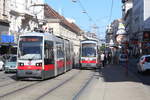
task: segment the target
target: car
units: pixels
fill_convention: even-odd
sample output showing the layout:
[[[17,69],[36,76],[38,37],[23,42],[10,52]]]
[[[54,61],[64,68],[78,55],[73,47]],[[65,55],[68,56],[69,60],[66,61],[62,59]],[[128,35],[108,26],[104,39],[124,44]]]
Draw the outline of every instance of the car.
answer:
[[[148,70],[150,70],[150,55],[144,55],[141,57],[140,58],[138,61],[137,66],[138,72],[144,72]]]
[[[128,55],[126,54],[120,54],[119,57],[119,63],[123,63],[128,62]]]
[[[0,61],[0,70],[2,71],[4,68],[4,63],[1,59]]]
[[[11,55],[9,59],[5,62],[4,69],[5,69],[5,73],[12,72],[16,72],[17,70],[16,64],[17,58],[17,56],[15,55]]]

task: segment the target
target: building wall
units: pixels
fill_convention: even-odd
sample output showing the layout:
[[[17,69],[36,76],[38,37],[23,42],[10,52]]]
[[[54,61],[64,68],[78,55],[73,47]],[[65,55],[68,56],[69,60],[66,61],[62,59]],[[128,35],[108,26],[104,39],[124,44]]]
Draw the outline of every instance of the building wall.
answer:
[[[10,30],[11,32],[15,31],[13,32],[20,32],[33,30],[34,27],[37,27],[37,21],[36,19],[39,19],[40,20],[44,18],[44,10],[42,6],[32,6],[35,4],[42,4],[45,2],[42,0],[11,0],[10,8],[11,10],[10,22],[11,20]],[[36,17],[37,15],[37,18]]]
[[[10,0],[0,0],[0,19],[8,20],[9,14],[9,6]]]
[[[38,22],[39,21],[41,21],[44,17],[44,10],[43,6],[32,6],[35,4],[43,4],[44,2],[44,0],[11,0],[10,5],[10,19],[9,17],[11,24],[10,22],[9,34],[13,34],[15,37],[15,41],[17,41],[17,39],[18,35],[22,33],[23,32],[25,32],[30,31],[34,29],[34,27],[38,27]],[[38,21],[36,20],[38,19]]]
[[[144,14],[143,9],[144,5],[143,4],[143,0],[134,0],[133,3],[133,26],[134,24],[133,29],[133,33],[138,33],[142,30],[143,20],[143,12]]]
[[[0,34],[8,34],[9,27],[10,26],[6,25],[1,24],[1,21],[0,23]]]
[[[0,0],[0,34],[4,34],[2,33],[7,34],[8,34],[9,26],[9,4],[10,0]]]
[[[130,0],[126,1],[123,5],[124,8],[123,13],[123,19],[125,17],[129,9],[131,9],[133,6],[133,2],[132,4],[133,0]]]
[[[146,48],[145,48],[148,42],[150,42],[150,41],[145,41],[145,39],[144,35],[145,31],[150,35],[150,12],[149,14],[150,10],[150,6],[149,8],[150,2],[149,0],[134,0],[133,5],[133,27],[134,37],[137,37],[138,43],[138,44],[137,48],[135,48],[141,55],[150,53],[150,50]]]
[[[81,37],[76,34],[78,33],[73,32],[68,29],[67,30],[64,26],[57,22],[55,23],[50,23],[50,22],[46,24],[47,25],[43,27],[52,28],[53,28],[53,34],[57,36],[62,37],[62,38],[70,40],[73,44],[74,46],[74,50],[75,54],[79,54],[80,40],[78,37]]]
[[[150,30],[150,0],[144,0],[144,30]]]

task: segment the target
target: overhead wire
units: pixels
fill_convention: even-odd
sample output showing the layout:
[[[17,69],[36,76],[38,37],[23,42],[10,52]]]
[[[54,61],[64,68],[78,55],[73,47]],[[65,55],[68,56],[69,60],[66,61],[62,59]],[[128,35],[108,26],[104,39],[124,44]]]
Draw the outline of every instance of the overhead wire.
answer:
[[[89,21],[90,21],[94,22],[92,23],[96,25],[96,23],[89,14],[85,8],[80,0],[77,0],[76,3],[78,1],[78,3],[84,14],[85,13],[89,19]]]

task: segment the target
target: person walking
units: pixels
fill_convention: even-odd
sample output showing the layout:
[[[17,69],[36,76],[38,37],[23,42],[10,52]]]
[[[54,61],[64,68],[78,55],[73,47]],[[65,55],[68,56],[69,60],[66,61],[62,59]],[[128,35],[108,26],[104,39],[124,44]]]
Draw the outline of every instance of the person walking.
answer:
[[[108,55],[108,64],[112,64],[111,63],[112,56],[110,52]]]
[[[102,53],[101,56],[102,67],[106,66],[105,65],[105,55],[106,54]]]

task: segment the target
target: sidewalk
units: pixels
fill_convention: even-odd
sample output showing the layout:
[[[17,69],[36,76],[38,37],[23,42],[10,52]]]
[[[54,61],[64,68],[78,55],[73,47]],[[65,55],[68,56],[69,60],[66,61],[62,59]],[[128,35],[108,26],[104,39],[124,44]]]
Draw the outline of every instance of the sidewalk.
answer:
[[[125,69],[122,66],[116,65],[108,65],[100,71],[100,77],[98,79],[94,79],[93,82],[91,82],[86,90],[86,94],[81,95],[81,99],[80,97],[79,100],[150,100],[150,92],[147,88],[147,87],[142,84],[138,78],[134,76],[130,71],[127,77],[125,73]]]

